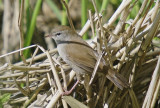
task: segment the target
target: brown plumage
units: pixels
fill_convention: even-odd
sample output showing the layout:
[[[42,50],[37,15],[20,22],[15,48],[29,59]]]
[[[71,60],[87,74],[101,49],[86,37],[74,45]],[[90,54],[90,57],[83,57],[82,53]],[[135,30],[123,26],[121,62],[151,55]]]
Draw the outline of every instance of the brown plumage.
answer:
[[[78,81],[79,79],[80,81],[81,75],[85,74],[92,75],[92,73],[93,71],[98,58],[98,53],[89,46],[75,31],[70,28],[66,26],[59,26],[53,30],[49,36],[53,38],[55,40],[59,54],[66,63],[69,64],[76,73]],[[102,59],[99,65],[99,67],[97,73],[102,73],[118,87],[118,88],[123,89],[123,87],[127,87],[128,85],[128,83],[125,78],[114,70],[109,69],[108,66],[103,58]]]

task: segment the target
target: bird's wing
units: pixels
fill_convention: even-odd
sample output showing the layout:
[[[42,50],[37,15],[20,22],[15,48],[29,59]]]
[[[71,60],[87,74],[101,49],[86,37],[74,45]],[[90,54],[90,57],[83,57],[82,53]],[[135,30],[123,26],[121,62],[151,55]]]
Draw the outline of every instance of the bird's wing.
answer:
[[[73,64],[89,72],[92,72],[96,63],[97,59],[96,61],[96,56],[95,56],[93,51],[95,51],[89,47],[80,45],[79,44],[75,44],[73,45],[68,45],[68,48],[66,49],[70,49],[66,52],[68,53],[67,59],[72,63],[68,63],[70,64],[75,63]]]

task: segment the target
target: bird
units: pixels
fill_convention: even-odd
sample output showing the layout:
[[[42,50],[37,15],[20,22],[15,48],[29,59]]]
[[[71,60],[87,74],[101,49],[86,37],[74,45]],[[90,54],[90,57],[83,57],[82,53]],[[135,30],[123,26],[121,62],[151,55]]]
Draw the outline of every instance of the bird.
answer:
[[[68,94],[70,93],[79,82],[81,79],[83,75],[92,75],[94,68],[98,58],[98,53],[91,47],[90,47],[88,43],[82,39],[80,35],[74,30],[71,28],[67,26],[59,26],[55,28],[54,28],[49,35],[45,36],[48,37],[50,37],[54,39],[56,43],[58,52],[60,56],[67,64],[71,66],[72,70],[76,72],[77,80],[76,84],[74,86],[70,91]],[[127,78],[125,78],[115,70],[111,69],[104,59],[103,56],[99,64],[99,66],[97,72],[97,74],[101,74],[106,75],[107,78],[112,82],[119,88],[122,90],[123,88],[127,88],[129,85],[126,79]]]

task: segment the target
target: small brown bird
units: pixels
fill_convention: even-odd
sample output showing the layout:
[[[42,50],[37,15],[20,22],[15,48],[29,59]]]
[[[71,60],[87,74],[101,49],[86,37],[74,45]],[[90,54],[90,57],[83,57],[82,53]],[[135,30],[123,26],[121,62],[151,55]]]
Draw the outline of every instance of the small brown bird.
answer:
[[[52,37],[55,41],[57,45],[58,52],[59,54],[66,63],[70,65],[72,69],[76,72],[77,79],[78,81],[81,79],[81,75],[85,74],[92,75],[92,73],[93,71],[98,58],[98,53],[88,45],[88,43],[83,40],[76,32],[67,26],[60,26],[56,28],[46,37]],[[119,88],[120,88],[122,91],[123,87],[128,87],[128,83],[124,77],[115,71],[111,70],[104,60],[103,57],[98,68],[97,73],[101,73],[105,75],[110,80]]]

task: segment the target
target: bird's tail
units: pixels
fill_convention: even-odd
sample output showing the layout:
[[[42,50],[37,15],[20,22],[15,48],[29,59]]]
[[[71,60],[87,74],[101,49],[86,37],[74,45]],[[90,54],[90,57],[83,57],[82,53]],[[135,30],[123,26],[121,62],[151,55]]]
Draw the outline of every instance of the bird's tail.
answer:
[[[114,70],[109,69],[108,72],[107,76],[106,77],[116,85],[119,89],[123,90],[123,88],[128,88],[129,86],[128,82],[127,82],[126,78],[125,78],[120,74],[119,73],[114,71]]]

